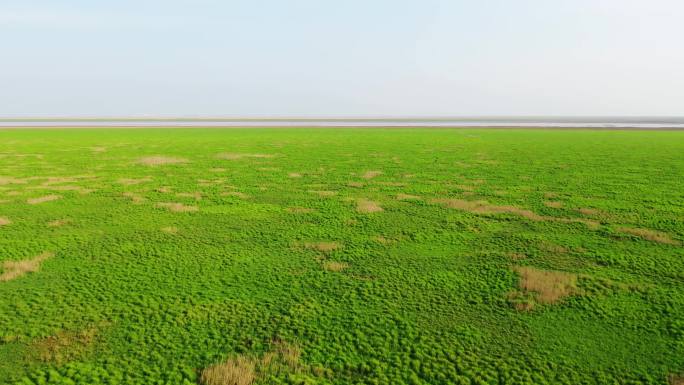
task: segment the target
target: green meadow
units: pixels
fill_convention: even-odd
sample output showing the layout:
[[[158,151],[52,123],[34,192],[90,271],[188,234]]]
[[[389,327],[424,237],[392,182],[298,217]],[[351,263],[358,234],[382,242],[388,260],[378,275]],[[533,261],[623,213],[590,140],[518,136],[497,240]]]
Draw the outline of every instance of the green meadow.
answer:
[[[0,129],[0,384],[195,384],[216,385],[291,384],[684,384],[684,131],[621,131],[501,129],[241,128]]]

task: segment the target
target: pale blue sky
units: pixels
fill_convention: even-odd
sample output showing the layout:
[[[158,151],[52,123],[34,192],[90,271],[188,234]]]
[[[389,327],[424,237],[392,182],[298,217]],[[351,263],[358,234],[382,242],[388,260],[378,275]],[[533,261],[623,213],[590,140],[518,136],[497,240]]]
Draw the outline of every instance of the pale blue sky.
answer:
[[[684,115],[684,0],[344,0],[243,0],[122,0],[109,2],[86,0],[0,0],[0,116],[37,115],[233,115],[352,116],[367,115]]]

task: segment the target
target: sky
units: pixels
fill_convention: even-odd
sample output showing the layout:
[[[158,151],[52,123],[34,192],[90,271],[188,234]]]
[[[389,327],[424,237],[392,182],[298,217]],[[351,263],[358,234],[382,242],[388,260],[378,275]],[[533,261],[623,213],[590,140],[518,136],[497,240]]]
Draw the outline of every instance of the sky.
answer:
[[[35,116],[487,116],[535,115],[578,116],[684,116],[684,0],[377,0],[130,0],[108,1],[76,0],[0,0],[0,117]]]

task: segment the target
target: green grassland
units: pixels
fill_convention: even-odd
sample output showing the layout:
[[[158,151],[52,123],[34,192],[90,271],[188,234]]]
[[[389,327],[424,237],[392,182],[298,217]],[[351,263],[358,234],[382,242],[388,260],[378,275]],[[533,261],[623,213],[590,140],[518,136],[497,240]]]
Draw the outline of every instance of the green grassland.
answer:
[[[204,369],[220,363],[248,364],[259,384],[681,384],[684,369],[684,132],[638,131],[447,129],[264,129],[150,128],[146,129],[19,129],[0,132],[0,384],[198,384]]]

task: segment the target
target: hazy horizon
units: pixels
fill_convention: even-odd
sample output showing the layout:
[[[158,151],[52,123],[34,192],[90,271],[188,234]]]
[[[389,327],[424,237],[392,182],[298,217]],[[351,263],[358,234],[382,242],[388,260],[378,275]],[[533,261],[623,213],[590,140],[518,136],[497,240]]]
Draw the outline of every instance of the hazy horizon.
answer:
[[[0,41],[3,54],[0,75],[0,118],[25,117],[286,117],[350,117],[468,118],[517,117],[678,117],[684,115],[684,52],[679,41],[684,34],[684,3],[673,0],[581,0],[570,2],[551,2],[539,0],[477,2],[432,0],[419,2],[406,1],[344,2],[290,1],[235,2],[171,0],[97,4],[81,0],[23,2],[10,0],[0,3]]]

